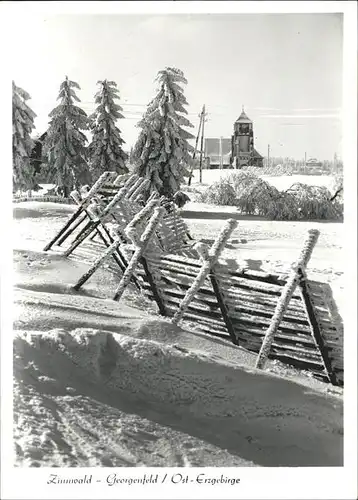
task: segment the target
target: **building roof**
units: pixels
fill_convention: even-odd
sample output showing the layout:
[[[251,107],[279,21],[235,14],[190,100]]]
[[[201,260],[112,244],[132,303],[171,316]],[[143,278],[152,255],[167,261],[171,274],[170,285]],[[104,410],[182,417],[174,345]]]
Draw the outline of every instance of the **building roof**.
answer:
[[[211,166],[212,165],[220,165],[220,156],[218,155],[210,155],[209,157]],[[230,164],[230,160],[231,154],[225,154],[222,159],[224,165],[228,165]]]
[[[35,138],[34,136],[33,139],[36,143],[37,141],[42,142],[44,141],[47,135],[47,131],[43,132],[45,133],[40,134],[36,134]]]
[[[263,156],[259,153],[258,152],[254,147],[252,151],[252,156],[256,158],[263,158]]]
[[[321,162],[315,158],[311,158],[307,160],[306,163],[306,164],[310,165],[308,164],[318,165],[316,164],[321,164]]]
[[[239,117],[236,121],[235,123],[239,122],[242,123],[252,123],[252,119],[251,121],[249,117],[248,117],[243,108],[242,112]]]
[[[205,141],[204,147],[204,151],[206,156],[214,156],[212,155],[219,156],[220,154],[220,139],[218,138],[206,138]],[[222,143],[222,155],[231,154],[231,138],[223,138],[221,139]]]

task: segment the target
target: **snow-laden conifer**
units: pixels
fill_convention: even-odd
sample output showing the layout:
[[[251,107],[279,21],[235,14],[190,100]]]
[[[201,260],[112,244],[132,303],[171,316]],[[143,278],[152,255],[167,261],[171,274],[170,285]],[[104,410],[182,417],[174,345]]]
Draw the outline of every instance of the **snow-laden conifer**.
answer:
[[[126,165],[128,155],[123,151],[122,146],[125,142],[121,137],[121,131],[116,125],[116,120],[124,118],[121,113],[123,108],[114,101],[119,98],[119,93],[116,83],[112,81],[105,80],[96,82],[100,86],[100,90],[95,94],[96,111],[91,115],[92,140],[88,148],[92,178],[94,180],[98,179],[101,174],[105,171],[114,171],[123,174],[128,172]]]
[[[157,94],[149,104],[143,117],[137,125],[141,130],[133,151],[134,172],[140,176],[145,177],[151,181],[150,191],[157,191],[162,195],[170,197],[179,190],[182,182],[189,174],[188,167],[192,161],[191,153],[194,148],[187,142],[194,136],[182,127],[194,127],[186,117],[187,112],[185,108],[187,102],[180,84],[188,84],[181,70],[168,67],[158,73],[157,79],[159,86]]]
[[[35,185],[34,174],[34,170],[31,164],[31,154],[35,143],[31,137],[32,130],[34,129],[34,119],[36,115],[26,102],[31,98],[29,94],[21,88],[16,86],[12,81],[12,109],[13,131],[13,190],[29,190],[33,189]]]
[[[86,159],[86,145],[87,139],[83,132],[89,128],[89,121],[87,115],[84,110],[74,104],[74,101],[81,102],[77,96],[74,89],[81,89],[77,82],[69,80],[67,75],[65,81],[61,84],[59,94],[57,99],[60,100],[60,104],[52,110],[49,116],[51,119],[47,133],[44,146],[44,151],[47,157],[47,170],[49,174],[49,181],[55,183],[60,189],[66,198],[74,188],[79,189],[81,185],[86,184],[91,182],[89,168]]]

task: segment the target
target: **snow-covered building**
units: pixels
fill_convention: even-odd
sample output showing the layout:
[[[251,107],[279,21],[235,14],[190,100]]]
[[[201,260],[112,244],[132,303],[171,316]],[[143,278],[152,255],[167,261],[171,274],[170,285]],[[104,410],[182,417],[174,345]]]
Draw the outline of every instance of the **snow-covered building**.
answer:
[[[241,168],[247,166],[263,167],[263,158],[254,147],[253,121],[246,115],[243,107],[241,114],[234,124],[234,133],[231,140],[232,141],[231,148],[231,163],[234,168]]]
[[[234,124],[234,135],[230,138],[209,138],[205,139],[204,150],[205,164],[206,168],[241,168],[245,166],[252,166],[263,167],[263,158],[254,147],[253,123],[248,117],[243,109],[241,114]]]
[[[221,137],[219,138],[206,138],[204,144],[204,151],[205,163],[207,168],[231,168],[231,138],[225,138]]]
[[[305,166],[308,167],[320,167],[322,166],[322,162],[319,161],[315,158],[311,158],[307,160]]]

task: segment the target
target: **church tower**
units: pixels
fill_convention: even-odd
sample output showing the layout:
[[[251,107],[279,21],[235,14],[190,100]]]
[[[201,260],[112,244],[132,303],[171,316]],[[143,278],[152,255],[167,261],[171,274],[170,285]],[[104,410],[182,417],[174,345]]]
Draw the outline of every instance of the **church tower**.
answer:
[[[235,169],[250,165],[254,165],[257,163],[255,158],[258,154],[254,149],[253,122],[249,119],[244,110],[243,106],[241,114],[234,124],[234,134],[232,137],[232,146],[231,163]]]

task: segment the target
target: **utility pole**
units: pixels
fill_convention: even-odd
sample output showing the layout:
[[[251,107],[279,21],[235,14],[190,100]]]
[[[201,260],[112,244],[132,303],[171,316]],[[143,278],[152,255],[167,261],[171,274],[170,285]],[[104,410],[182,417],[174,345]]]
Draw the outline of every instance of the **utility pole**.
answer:
[[[304,160],[304,173],[306,173],[306,169],[307,155],[305,151]]]
[[[269,168],[270,164],[270,146],[268,143],[268,153],[267,164],[267,168]]]
[[[222,136],[220,136],[219,141],[219,147],[220,163],[220,169],[223,169],[223,159],[222,142]]]
[[[193,174],[194,162],[196,156],[199,138],[202,125],[203,118],[203,114],[202,112],[198,115],[200,119],[198,130],[196,138],[195,147],[193,155],[193,166],[191,170],[188,182],[188,187],[189,185],[190,187]]]
[[[206,112],[205,111],[205,105],[204,103],[202,110],[202,122],[201,139],[200,158],[199,168],[200,170],[199,182],[202,183],[202,160],[204,145],[204,129]]]

